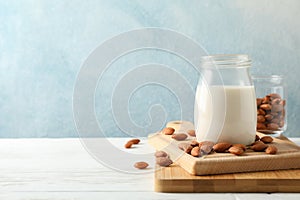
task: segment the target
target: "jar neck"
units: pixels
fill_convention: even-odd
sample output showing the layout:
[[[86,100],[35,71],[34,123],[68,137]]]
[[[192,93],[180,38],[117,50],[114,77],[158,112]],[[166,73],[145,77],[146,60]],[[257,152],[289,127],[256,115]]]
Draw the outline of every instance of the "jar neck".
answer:
[[[249,70],[251,66],[251,61],[247,55],[242,55],[236,54],[238,55],[215,55],[202,57],[201,69],[201,73],[203,77],[209,85],[213,85],[244,86],[253,86],[252,81],[250,75]]]
[[[215,68],[219,69],[234,68],[246,68],[251,66],[251,60],[250,60],[248,55],[236,54],[226,54],[224,55],[215,55],[205,56],[201,58],[201,64],[202,68]]]

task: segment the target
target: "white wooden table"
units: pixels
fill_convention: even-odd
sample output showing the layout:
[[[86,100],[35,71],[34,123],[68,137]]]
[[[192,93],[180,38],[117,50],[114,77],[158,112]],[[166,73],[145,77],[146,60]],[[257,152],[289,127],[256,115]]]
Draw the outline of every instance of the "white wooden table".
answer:
[[[279,199],[291,199],[300,200],[300,194],[275,193],[273,194],[247,194],[239,193],[233,194],[229,193],[223,194],[202,193],[192,194],[156,193],[153,186],[154,182],[152,173],[134,175],[134,174],[121,173],[105,167],[95,160],[85,149],[82,145],[79,139],[0,139],[0,199],[49,199],[53,200],[58,199],[83,199],[87,200],[94,199],[176,199],[220,199],[224,200],[229,199],[270,199],[274,200]],[[109,140],[116,145],[123,146],[127,138],[113,138]],[[148,146],[146,140],[142,140],[143,144],[138,151],[150,152],[155,150]],[[290,138],[297,143],[300,144],[300,138]],[[153,166],[154,162],[149,164]]]

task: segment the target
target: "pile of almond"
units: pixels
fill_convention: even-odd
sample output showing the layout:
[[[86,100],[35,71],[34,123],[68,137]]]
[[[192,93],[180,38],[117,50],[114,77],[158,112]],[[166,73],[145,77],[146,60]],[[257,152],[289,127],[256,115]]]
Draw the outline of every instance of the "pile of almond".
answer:
[[[269,133],[273,131],[277,131],[284,127],[285,119],[285,109],[286,101],[282,99],[280,95],[276,93],[271,93],[262,98],[258,98],[256,99],[257,105],[257,131],[260,131],[265,133]]]
[[[264,152],[268,154],[275,154],[277,153],[277,149],[274,145],[268,145],[273,142],[273,138],[270,136],[263,136],[261,139],[260,137],[256,135],[256,141],[252,144],[249,146],[243,145],[245,144],[233,144],[225,142],[215,143],[208,141],[199,142],[195,141],[179,143],[178,146],[180,149],[191,155],[195,157],[199,157],[205,155],[206,155],[212,152],[221,153],[231,153],[235,155],[241,155],[248,149],[250,149],[256,152]]]

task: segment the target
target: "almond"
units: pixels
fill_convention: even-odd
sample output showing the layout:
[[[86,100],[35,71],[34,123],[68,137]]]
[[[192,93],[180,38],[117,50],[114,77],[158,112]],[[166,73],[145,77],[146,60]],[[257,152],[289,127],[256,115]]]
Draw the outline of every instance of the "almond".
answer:
[[[279,104],[285,106],[286,104],[286,100],[282,100]]]
[[[228,150],[232,145],[230,143],[222,142],[220,143],[218,143],[213,146],[214,151],[218,153],[223,153],[227,151],[225,150]]]
[[[205,155],[210,153],[212,150],[215,143],[210,141],[203,141],[199,143],[199,145],[201,153],[205,154]]]
[[[267,128],[265,124],[261,123],[257,123],[257,130],[266,130]]]
[[[269,146],[263,143],[258,143],[260,144],[256,144],[252,146],[251,147],[252,150],[258,152],[264,151],[264,150]]]
[[[272,106],[272,112],[279,112],[283,110],[283,105],[277,104],[273,105]]]
[[[166,152],[162,151],[158,151],[154,154],[156,158],[157,157],[167,157],[168,155]]]
[[[268,104],[270,101],[270,96],[266,95],[268,96],[266,96],[263,98],[262,99],[261,105],[262,104]]]
[[[175,129],[171,127],[167,127],[163,129],[162,132],[163,134],[168,135],[172,135],[175,131]]]
[[[124,145],[125,147],[126,148],[131,148],[133,144],[134,143],[129,141]]]
[[[260,123],[264,123],[265,121],[265,117],[262,115],[258,115],[257,118],[257,122]]]
[[[195,157],[199,157],[200,155],[200,147],[198,146],[194,147],[193,148],[191,151],[191,155]]]
[[[274,99],[273,99],[271,103],[272,105],[274,104],[278,104],[282,101],[281,100],[280,98],[276,98]]]
[[[196,137],[195,130],[189,130],[187,131],[188,135],[189,135],[193,137]]]
[[[258,109],[257,112],[258,115],[266,115],[266,112],[262,109]]]
[[[173,162],[169,157],[157,157],[156,160],[156,164],[157,164],[164,167],[170,166]]]
[[[272,106],[268,104],[261,104],[260,107],[262,109],[266,111],[267,111],[272,109]]]
[[[279,128],[279,126],[275,123],[270,123],[267,125],[267,129],[272,130],[278,130]]]
[[[182,133],[177,133],[179,134],[174,134],[173,133],[172,138],[178,141],[180,141],[185,140],[188,136],[186,134]]]
[[[285,122],[283,121],[285,120],[281,120],[278,125],[279,125],[280,129],[281,128],[283,127]]]
[[[132,139],[127,142],[132,142],[134,144],[138,144],[140,141],[140,139]]]
[[[193,146],[190,145],[185,151],[186,153],[191,154],[191,150],[193,149]]]
[[[268,146],[265,150],[266,153],[269,154],[276,154],[278,150],[277,149],[275,146]]]
[[[273,119],[273,115],[269,114],[267,114],[266,116],[265,114],[265,118],[268,122],[269,121]]]
[[[134,165],[135,168],[140,169],[144,169],[148,167],[150,165],[148,163],[144,162],[136,162]]]
[[[274,139],[270,136],[264,136],[259,140],[265,143],[271,143],[273,140]]]
[[[178,148],[184,151],[190,146],[191,146],[190,143],[184,142],[178,144]]]
[[[233,146],[229,148],[228,151],[233,154],[238,155],[240,155],[244,153],[244,150],[241,148],[237,146]]]
[[[231,146],[240,148],[244,151],[246,151],[246,145],[242,144],[234,144]]]

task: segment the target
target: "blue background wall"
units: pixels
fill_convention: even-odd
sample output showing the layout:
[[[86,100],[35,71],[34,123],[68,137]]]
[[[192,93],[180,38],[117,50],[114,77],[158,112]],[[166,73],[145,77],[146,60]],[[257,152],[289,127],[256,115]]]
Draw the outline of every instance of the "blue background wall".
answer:
[[[300,118],[300,94],[299,90],[300,60],[300,0],[248,0],[240,1],[236,0],[178,1],[174,0],[138,1],[110,0],[104,1],[88,0],[84,1],[74,0],[37,0],[11,1],[0,0],[0,137],[77,137],[72,111],[72,96],[77,74],[83,62],[98,45],[117,34],[128,30],[146,27],[160,27],[175,30],[192,38],[204,47],[209,54],[224,53],[240,53],[249,54],[253,60],[252,72],[256,74],[284,74],[287,78],[289,118],[287,136],[300,136],[298,125]],[[151,104],[163,104],[167,115],[167,120],[179,119],[180,115],[177,108],[178,104],[175,95],[166,95],[165,89],[149,86],[134,94],[130,103],[132,120],[142,127],[150,121],[146,114]],[[183,69],[186,64],[179,60],[168,55],[164,57],[156,52],[141,52],[117,63],[108,74],[108,80],[114,81],[125,71],[136,65],[146,62],[154,61],[172,66],[179,71]],[[97,114],[107,116],[100,122],[107,136],[123,136],[122,132],[116,124],[112,123],[111,116],[102,111]],[[184,70],[185,76],[189,77],[191,84],[195,86],[197,82],[197,76],[192,71]],[[192,120],[193,114],[193,105],[188,106],[191,113],[187,120]],[[146,135],[149,129],[138,135]]]

